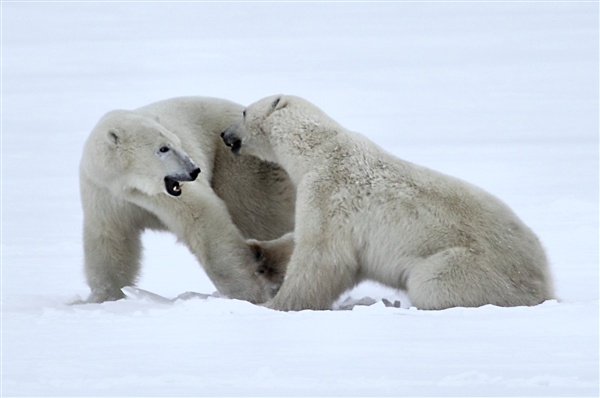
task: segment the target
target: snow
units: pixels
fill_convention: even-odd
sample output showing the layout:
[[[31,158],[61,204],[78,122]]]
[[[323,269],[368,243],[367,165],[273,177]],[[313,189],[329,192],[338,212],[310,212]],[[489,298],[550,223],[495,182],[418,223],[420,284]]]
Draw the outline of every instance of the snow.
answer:
[[[415,2],[381,3],[2,2],[2,396],[599,396],[598,47],[598,2]],[[558,298],[532,308],[456,308],[443,311],[414,310],[402,293],[367,282],[339,299],[371,297],[380,302],[347,310],[278,313],[241,301],[212,297],[163,302],[141,295],[117,302],[71,306],[67,304],[88,294],[82,271],[81,212],[78,188],[78,164],[86,135],[105,112],[119,108],[132,109],[160,99],[185,95],[217,96],[246,104],[278,92],[301,95],[315,103],[346,127],[362,133],[399,157],[463,178],[501,197],[537,232],[549,253]],[[171,235],[151,233],[144,236],[146,250],[140,288],[171,299],[189,290],[210,295],[215,289],[191,255]],[[402,308],[385,307],[381,299],[402,301]]]

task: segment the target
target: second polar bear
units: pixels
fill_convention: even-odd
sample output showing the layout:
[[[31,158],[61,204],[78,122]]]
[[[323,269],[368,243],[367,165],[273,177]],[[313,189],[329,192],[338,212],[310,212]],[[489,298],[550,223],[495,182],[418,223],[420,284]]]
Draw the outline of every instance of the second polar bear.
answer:
[[[491,304],[501,306],[535,305],[553,297],[552,281],[544,251],[536,235],[499,199],[463,181],[394,157],[360,135],[345,129],[308,101],[297,97],[280,95],[266,98],[247,107],[241,119],[227,128],[222,135],[224,142],[236,153],[251,154],[279,164],[286,170],[297,189],[294,241],[295,245],[279,292],[265,305],[278,310],[328,309],[340,294],[366,278],[406,291],[413,305],[422,309],[441,309],[458,306],[470,307]]]
[[[222,143],[218,133],[241,114],[243,106],[222,99],[202,97],[183,97],[165,100],[133,110],[111,111],[100,120],[86,141],[80,165],[80,183],[83,214],[84,271],[91,293],[86,302],[100,302],[123,298],[122,287],[135,285],[140,271],[141,235],[147,229],[172,231],[197,258],[221,294],[260,303],[272,297],[271,284],[256,272],[268,259],[259,262],[244,240],[251,238],[263,240],[273,239],[293,229],[295,190],[286,173],[280,167],[253,157],[235,157]]]

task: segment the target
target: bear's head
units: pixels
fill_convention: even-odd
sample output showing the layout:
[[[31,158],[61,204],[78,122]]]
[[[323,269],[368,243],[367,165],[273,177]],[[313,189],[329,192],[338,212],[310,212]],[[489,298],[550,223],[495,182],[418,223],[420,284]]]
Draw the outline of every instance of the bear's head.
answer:
[[[263,99],[247,107],[240,118],[225,129],[221,134],[222,139],[227,146],[231,148],[232,152],[237,155],[242,153],[252,155],[268,161],[277,162],[276,157],[272,150],[270,141],[271,129],[274,125],[271,116],[276,112],[286,107],[288,103],[287,98],[282,95],[277,95]]]
[[[82,171],[92,179],[116,191],[132,188],[150,196],[165,193],[178,197],[182,191],[181,181],[195,181],[201,170],[183,149],[179,138],[161,125],[158,121],[131,111],[113,111],[104,116],[91,133],[86,144],[82,161]]]
[[[231,149],[234,154],[249,154],[271,162],[282,164],[282,154],[291,153],[305,155],[319,148],[324,143],[323,134],[336,134],[340,127],[321,110],[311,103],[299,97],[286,95],[277,95],[264,98],[248,106],[243,112],[243,116],[225,129],[221,134],[224,143]]]

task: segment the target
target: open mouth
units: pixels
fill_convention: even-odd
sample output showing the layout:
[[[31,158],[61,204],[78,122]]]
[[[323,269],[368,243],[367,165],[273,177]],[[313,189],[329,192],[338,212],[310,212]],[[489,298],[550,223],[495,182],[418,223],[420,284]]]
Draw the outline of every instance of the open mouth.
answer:
[[[238,155],[240,154],[241,144],[241,140],[236,140],[231,146],[231,150],[233,154]]]
[[[226,135],[224,131],[221,135],[223,141],[227,147],[229,147],[233,154],[238,155],[239,155],[242,143],[241,140],[236,137],[233,137],[229,135]]]
[[[182,192],[180,183],[172,178],[168,176],[164,178],[165,186],[167,193],[168,193],[173,196],[180,196]]]

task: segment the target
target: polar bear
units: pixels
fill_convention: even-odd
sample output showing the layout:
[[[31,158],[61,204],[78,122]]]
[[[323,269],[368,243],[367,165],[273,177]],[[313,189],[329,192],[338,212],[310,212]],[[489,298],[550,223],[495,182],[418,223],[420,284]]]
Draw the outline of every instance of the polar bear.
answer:
[[[251,157],[236,157],[222,144],[219,133],[242,113],[243,106],[225,100],[200,97],[182,97],[161,101],[132,111],[122,110],[109,112],[98,122],[85,143],[80,166],[80,185],[83,214],[84,271],[91,293],[86,302],[100,302],[124,298],[121,288],[135,285],[140,270],[141,234],[146,229],[171,231],[187,246],[200,262],[219,292],[230,297],[261,303],[272,297],[271,286],[257,270],[265,265],[246,243],[245,239],[271,240],[294,229],[295,189],[286,173],[277,165]]]
[[[553,297],[551,277],[543,248],[534,233],[499,199],[470,184],[394,157],[362,136],[345,129],[312,104],[298,97],[278,95],[261,100],[247,107],[242,118],[225,129],[221,137],[234,153],[250,154],[279,164],[286,170],[297,189],[294,246],[283,282],[277,294],[265,306],[280,310],[328,309],[339,295],[362,280],[369,279],[406,291],[413,305],[421,309],[441,309],[458,306],[472,307],[490,304],[501,306],[535,305]]]

